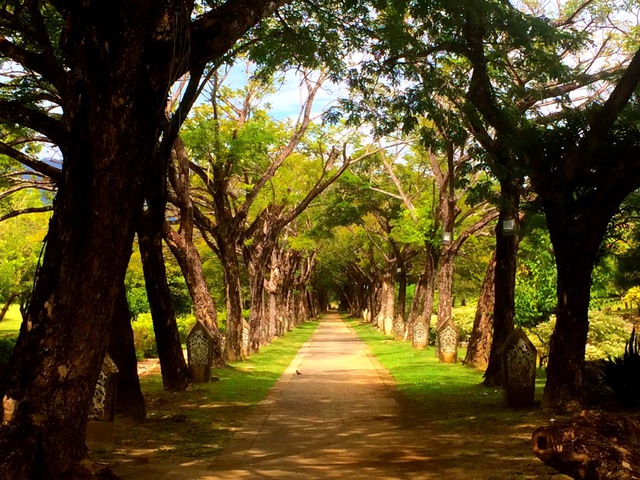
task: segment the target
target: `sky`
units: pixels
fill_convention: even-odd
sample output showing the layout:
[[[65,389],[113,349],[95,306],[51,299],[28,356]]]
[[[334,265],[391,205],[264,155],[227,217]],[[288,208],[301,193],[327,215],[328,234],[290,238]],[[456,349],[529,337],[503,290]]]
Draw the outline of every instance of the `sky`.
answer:
[[[290,71],[285,74],[283,81],[274,93],[267,95],[263,103],[271,104],[271,115],[276,119],[283,119],[290,118],[295,120],[299,113],[306,94],[306,89],[303,84],[301,73]],[[317,93],[312,110],[312,114],[315,118],[331,106],[336,106],[339,98],[347,98],[348,92],[345,85],[337,85],[326,80],[318,93]],[[247,75],[242,67],[233,67],[225,84],[232,88],[241,88],[247,81]]]

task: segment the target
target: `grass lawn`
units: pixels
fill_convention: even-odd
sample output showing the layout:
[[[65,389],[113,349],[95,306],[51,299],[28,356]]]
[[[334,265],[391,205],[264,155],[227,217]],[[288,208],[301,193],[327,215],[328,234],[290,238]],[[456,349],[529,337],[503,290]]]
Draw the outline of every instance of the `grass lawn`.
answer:
[[[22,320],[22,318],[19,305],[14,304],[10,306],[8,311],[4,318],[0,323],[0,336],[4,336],[6,334],[18,333]]]
[[[133,458],[141,453],[149,457],[173,455],[183,457],[211,457],[220,451],[233,433],[252,410],[265,396],[293,359],[302,345],[307,341],[320,323],[315,321],[302,324],[243,362],[232,363],[227,368],[214,370],[213,374],[219,380],[205,384],[196,384],[187,392],[166,392],[162,390],[162,381],[160,375],[142,376],[141,383],[147,406],[147,421],[143,424],[137,424],[119,417],[116,422],[116,453],[99,455],[105,460]]]
[[[362,338],[376,357],[389,371],[396,381],[398,389],[412,406],[431,418],[438,417],[437,421],[451,425],[468,420],[472,413],[475,422],[490,422],[497,416],[510,416],[514,411],[504,406],[502,390],[483,386],[483,372],[475,369],[464,366],[460,363],[452,364],[439,363],[434,347],[421,351],[412,349],[410,342],[396,341],[383,335],[372,326],[364,323],[359,319],[344,318],[348,325]],[[538,380],[536,386],[536,400],[541,400],[545,380]],[[460,349],[458,359],[462,360],[466,352]]]

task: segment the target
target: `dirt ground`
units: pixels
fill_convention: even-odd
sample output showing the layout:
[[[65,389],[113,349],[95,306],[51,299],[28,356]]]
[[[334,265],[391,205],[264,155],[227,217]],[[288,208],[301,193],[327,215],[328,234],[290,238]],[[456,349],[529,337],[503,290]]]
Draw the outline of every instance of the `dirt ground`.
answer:
[[[538,411],[491,412],[454,411],[445,404],[426,411],[400,397],[389,374],[370,354],[367,348],[337,315],[326,318],[264,401],[244,419],[242,426],[229,440],[222,454],[216,455],[187,434],[182,440],[195,448],[190,455],[175,455],[160,448],[145,448],[145,442],[129,442],[120,446],[106,458],[115,474],[126,480],[185,480],[299,478],[306,479],[359,479],[544,480],[565,478],[546,466],[531,453],[530,442],[532,431],[549,420]],[[142,369],[152,373],[158,367],[149,361]],[[168,422],[185,422],[182,418],[168,418]]]

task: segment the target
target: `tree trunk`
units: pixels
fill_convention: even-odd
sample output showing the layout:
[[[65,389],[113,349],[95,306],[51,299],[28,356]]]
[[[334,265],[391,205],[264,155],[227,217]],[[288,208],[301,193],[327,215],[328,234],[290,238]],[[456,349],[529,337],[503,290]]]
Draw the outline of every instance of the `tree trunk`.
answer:
[[[48,124],[64,160],[47,236],[45,252],[25,314],[25,319],[6,373],[7,385],[2,394],[2,422],[0,426],[0,478],[13,480],[94,478],[93,471],[88,466],[84,442],[88,412],[108,345],[117,293],[124,281],[139,214],[144,205],[146,184],[150,171],[158,167],[165,175],[163,154],[157,149],[166,121],[166,96],[170,85],[187,70],[225,55],[239,38],[263,16],[271,14],[282,2],[237,2],[212,10],[218,17],[193,32],[208,41],[190,41],[192,15],[190,2],[117,2],[107,5],[103,1],[58,5],[60,37],[41,41],[45,26],[39,25],[38,52],[19,49],[16,56],[43,67],[36,69],[60,96],[61,112],[40,122]],[[57,48],[39,50],[50,42]]]
[[[223,338],[219,330],[216,308],[206,283],[205,277],[202,270],[202,263],[200,255],[193,243],[182,236],[165,221],[164,226],[164,237],[178,264],[184,277],[192,302],[196,319],[205,325],[214,334],[214,338],[212,366],[219,368],[224,366]]]
[[[406,318],[406,299],[407,277],[404,268],[398,273],[398,283],[399,287],[398,292],[398,315],[400,315],[405,322]]]
[[[250,301],[250,314],[249,318],[250,332],[250,353],[257,353],[262,345],[267,339],[265,324],[266,323],[264,316],[265,312],[264,301],[265,292],[264,285],[264,276],[262,268],[257,265],[253,265],[250,261],[247,267],[249,275]]]
[[[424,316],[428,331],[430,329],[431,317],[433,310],[433,304],[435,293],[435,276],[439,259],[434,248],[429,244],[426,245],[426,257],[424,267],[416,285],[414,296],[410,310],[408,325],[408,331],[410,335],[413,326],[420,316]],[[427,338],[429,333],[427,330]]]
[[[439,328],[452,318],[452,290],[454,270],[455,253],[452,249],[445,247],[442,251],[440,258],[440,266],[438,274],[438,313],[437,328]]]
[[[590,297],[591,275],[595,257],[595,251],[590,255],[582,249],[576,248],[575,238],[565,238],[561,249],[557,237],[554,246],[558,271],[557,287],[558,303],[556,314],[556,325],[551,338],[547,371],[547,381],[543,397],[543,408],[561,412],[576,412],[582,410],[582,381],[584,370],[584,360],[588,329],[588,309]]]
[[[505,341],[514,329],[515,303],[515,280],[517,265],[517,252],[520,239],[516,231],[506,235],[503,228],[504,220],[514,220],[516,227],[519,223],[519,208],[521,188],[519,180],[512,180],[508,178],[501,181],[501,209],[496,230],[496,242],[495,259],[496,263],[495,278],[495,300],[493,320],[494,324],[492,341],[489,362],[484,377],[484,384],[488,386],[502,386],[502,369],[500,352]]]
[[[64,100],[63,129],[69,136],[60,148],[65,160],[47,236],[45,252],[26,311],[24,322],[6,374],[7,385],[3,395],[3,418],[0,430],[0,478],[15,480],[42,478],[72,478],[88,474],[82,462],[86,457],[85,436],[87,416],[112,329],[116,297],[123,283],[132,246],[136,220],[143,204],[143,181],[152,165],[158,129],[164,117],[165,90],[159,91],[150,84],[146,65],[142,60],[149,33],[142,30],[154,26],[154,12],[137,12],[146,21],[137,28],[125,28],[117,14],[102,16],[88,10],[84,15],[92,21],[85,23],[69,14],[62,38],[74,44],[62,42],[74,68],[69,75],[74,79],[61,94]],[[90,10],[98,7],[92,4],[82,7]]]
[[[394,277],[392,268],[388,268],[381,274],[380,305],[380,310],[377,316],[377,324],[379,329],[386,335],[393,335],[394,306],[395,301]]]
[[[162,234],[146,213],[140,222],[138,232],[138,238],[148,300],[151,312],[155,335],[158,354],[160,362],[164,389],[172,391],[177,390],[185,390],[191,383],[191,377],[184,357],[169,289],[166,277],[166,272],[162,248]]]
[[[463,364],[481,369],[488,367],[492,336],[495,293],[495,270],[496,264],[494,252],[488,264],[480,295],[474,320],[473,328],[469,342],[465,359]]]
[[[236,243],[233,236],[218,235],[216,239],[219,251],[219,255],[224,272],[226,301],[227,315],[225,332],[226,336],[225,353],[225,359],[231,362],[243,360],[245,356],[243,345],[243,317],[241,283],[239,265],[236,249]]]
[[[137,368],[137,359],[135,349],[133,332],[131,324],[131,316],[127,301],[126,290],[123,284],[117,295],[112,330],[109,343],[108,352],[118,368],[115,408],[117,412],[141,421],[146,418],[145,400],[141,390]]]

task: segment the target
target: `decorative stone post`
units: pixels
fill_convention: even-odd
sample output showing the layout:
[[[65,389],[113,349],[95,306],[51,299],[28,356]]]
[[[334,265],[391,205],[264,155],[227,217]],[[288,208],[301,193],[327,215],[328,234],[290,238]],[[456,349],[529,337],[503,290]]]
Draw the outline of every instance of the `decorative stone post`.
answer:
[[[251,352],[250,351],[250,326],[247,321],[243,319],[242,322],[242,347],[244,356],[249,356]]]
[[[94,451],[110,451],[114,449],[113,424],[115,409],[116,389],[117,385],[116,380],[118,369],[111,357],[107,353],[103,363],[95,390],[88,419],[85,443],[88,449]]]
[[[441,326],[437,329],[438,355],[440,363],[457,363],[457,354],[459,338],[459,331],[451,318],[450,318]]]
[[[383,333],[388,336],[393,336],[394,334],[394,326],[393,317],[390,315],[386,315],[383,319]]]
[[[206,383],[210,381],[212,360],[214,348],[214,333],[207,327],[198,320],[186,338],[188,364],[194,383]]]
[[[508,406],[515,407],[528,407],[534,404],[536,370],[537,351],[535,347],[528,338],[521,328],[517,328],[507,339],[501,351],[502,369],[505,401]]]
[[[422,350],[426,348],[428,343],[428,330],[426,321],[424,317],[420,316],[416,321],[412,329],[412,347],[415,349]]]
[[[400,315],[398,315],[395,322],[393,326],[393,328],[395,339],[400,341],[404,339],[405,325],[404,318]]]

